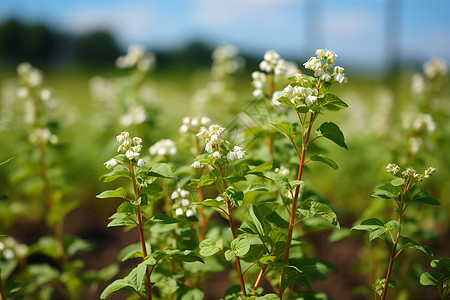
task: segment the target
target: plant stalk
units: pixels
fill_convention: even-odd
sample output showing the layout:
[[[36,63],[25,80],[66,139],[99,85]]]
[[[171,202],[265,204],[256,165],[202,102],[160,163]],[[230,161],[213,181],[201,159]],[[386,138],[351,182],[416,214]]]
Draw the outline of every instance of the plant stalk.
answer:
[[[286,247],[283,262],[285,265],[288,264],[288,260],[291,246],[293,231],[295,224],[295,213],[297,205],[299,194],[300,189],[300,185],[298,185],[295,190],[290,217]],[[306,151],[308,146],[308,141],[310,136],[312,125],[314,121],[314,114],[311,114],[310,121],[306,135],[302,143],[302,150],[300,158],[299,172],[298,173],[297,179],[299,182],[302,178],[305,162]],[[282,287],[284,276],[285,278],[286,269],[284,268],[280,275],[280,279],[278,295],[281,300],[284,291]],[[303,129],[302,131],[302,137],[303,135]]]
[[[137,223],[143,255],[143,259],[144,261],[147,256],[147,251],[145,243],[144,231],[143,229],[144,225],[143,225],[141,208],[140,204],[136,206],[137,210]],[[145,274],[147,291],[147,299],[150,300],[152,299],[152,295],[150,278],[150,274],[147,265]],[[136,202],[139,198],[139,191],[137,186],[136,181],[135,175],[132,163],[130,163],[129,168],[131,172],[134,191]]]

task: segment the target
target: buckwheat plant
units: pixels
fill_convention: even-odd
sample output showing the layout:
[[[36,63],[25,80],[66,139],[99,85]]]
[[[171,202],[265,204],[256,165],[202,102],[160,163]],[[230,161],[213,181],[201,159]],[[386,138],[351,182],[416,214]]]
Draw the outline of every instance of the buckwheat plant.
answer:
[[[227,173],[227,167],[233,162],[244,158],[246,151],[242,148],[238,146],[231,147],[229,142],[223,139],[222,135],[226,129],[218,125],[212,125],[207,128],[202,126],[196,136],[205,143],[205,149],[206,153],[197,157],[192,165],[195,168],[202,168],[208,165],[212,170],[204,174],[196,183],[197,187],[201,187],[209,185],[216,184],[225,203],[212,199],[201,202],[197,204],[216,207],[228,221],[233,240],[230,245],[230,249],[225,251],[224,254],[227,261],[231,261],[234,256],[236,264],[231,264],[237,271],[242,293],[245,297],[247,295],[244,281],[243,272],[241,265],[240,256],[244,256],[250,250],[250,243],[248,239],[238,237],[236,233],[237,228],[232,213],[233,208],[238,207],[242,204],[244,193],[235,189],[231,184],[233,183],[233,176]],[[204,256],[210,256],[215,254],[223,249],[222,241],[214,241],[210,239],[205,239],[200,244],[200,254]]]
[[[359,225],[353,227],[352,230],[361,230],[370,232],[369,237],[371,241],[378,238],[383,241],[389,254],[389,262],[386,273],[386,277],[379,277],[373,286],[375,293],[382,300],[386,299],[388,288],[395,287],[395,283],[391,278],[394,262],[403,250],[409,248],[414,248],[420,250],[430,257],[433,255],[429,248],[403,235],[402,232],[404,228],[405,211],[412,202],[419,202],[432,205],[441,205],[438,201],[432,197],[430,193],[416,185],[429,177],[437,170],[432,167],[427,168],[423,174],[419,174],[415,170],[408,168],[402,171],[398,165],[394,164],[389,164],[386,168],[387,172],[397,177],[390,182],[377,187],[371,197],[380,199],[393,200],[395,203],[395,209],[397,216],[397,220],[391,220],[385,223],[376,218],[373,218],[362,221]]]
[[[284,290],[293,282],[286,277],[286,268],[290,267],[289,258],[293,237],[294,227],[306,217],[319,216],[330,222],[334,226],[338,228],[339,226],[336,216],[328,205],[309,199],[302,201],[299,206],[299,198],[301,194],[303,174],[305,165],[311,161],[316,161],[324,163],[337,170],[338,165],[330,158],[324,154],[316,154],[307,156],[308,147],[318,139],[323,137],[343,148],[347,149],[343,134],[337,124],[330,122],[324,122],[316,129],[314,138],[313,127],[319,116],[327,111],[338,111],[347,107],[347,104],[334,94],[330,93],[330,89],[334,82],[341,84],[347,82],[343,67],[335,66],[337,54],[330,50],[317,49],[316,57],[312,57],[304,64],[305,68],[314,71],[314,76],[300,74],[287,78],[292,82],[285,87],[277,101],[294,111],[299,123],[300,137],[297,141],[296,130],[297,124],[272,123],[272,126],[286,136],[290,141],[295,150],[299,162],[297,180],[291,181],[285,176],[281,174],[274,175],[274,182],[289,196],[284,199],[283,203],[289,215],[289,223],[286,246],[282,260],[285,266],[281,271],[279,283],[278,296],[282,299]],[[301,146],[296,145],[301,141]]]
[[[154,224],[170,225],[181,221],[164,214],[152,215],[153,208],[152,204],[160,198],[163,187],[156,182],[156,178],[176,178],[169,166],[161,163],[153,165],[148,171],[145,167],[146,162],[140,157],[142,148],[142,140],[138,137],[131,138],[129,132],[123,132],[116,137],[120,145],[117,150],[120,154],[105,162],[105,166],[113,171],[99,178],[104,182],[110,182],[122,177],[129,179],[133,188],[129,198],[128,190],[123,187],[102,192],[96,198],[120,198],[124,202],[117,208],[117,212],[110,217],[111,221],[107,226],[125,226],[131,228],[137,227],[139,236],[139,248],[133,246],[125,248],[122,254],[123,260],[134,258],[143,258],[141,262],[126,276],[111,283],[102,293],[101,298],[104,299],[111,293],[119,290],[130,289],[142,297],[152,300],[152,287],[151,276],[160,261],[173,258],[183,261],[197,261],[204,262],[190,250],[181,251],[177,249],[163,249],[157,250],[153,249],[149,242],[151,229]]]

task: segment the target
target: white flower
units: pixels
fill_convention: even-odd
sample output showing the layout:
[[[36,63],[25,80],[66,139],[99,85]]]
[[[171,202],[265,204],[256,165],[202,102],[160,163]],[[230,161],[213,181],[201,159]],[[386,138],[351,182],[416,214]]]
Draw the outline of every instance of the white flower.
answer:
[[[446,61],[443,59],[438,57],[434,57],[431,61],[426,62],[423,66],[423,71],[425,75],[428,79],[433,79],[437,77],[439,75],[444,76],[446,75],[448,71],[448,67]]]
[[[305,101],[305,103],[308,107],[309,106],[313,104],[317,101],[317,97],[315,96],[311,96],[313,95],[309,96],[308,96]]]
[[[135,158],[139,157],[140,153],[139,152],[135,152],[129,149],[130,150],[127,150],[125,154],[129,160],[131,160]]]
[[[184,213],[182,208],[178,208],[175,210],[175,214],[178,216],[185,214]]]
[[[146,121],[147,117],[147,114],[145,108],[141,105],[138,105],[131,107],[127,113],[122,117],[121,121],[122,125],[126,126],[135,125],[141,124]]]
[[[262,99],[264,96],[264,92],[260,89],[255,89],[252,94],[254,98],[258,99]]]
[[[246,152],[243,148],[238,146],[234,146],[233,150],[228,153],[227,156],[227,160],[233,161],[241,159],[243,159]]]
[[[134,144],[135,145],[140,145],[142,143],[142,139],[138,137],[134,137],[132,140],[132,141]]]
[[[188,199],[181,199],[181,205],[185,207],[188,206],[189,206],[190,202],[190,200]]]
[[[437,169],[433,167],[429,166],[431,167],[429,167],[426,169],[423,177],[425,178],[429,178],[431,174],[432,175],[435,171],[436,173]]]
[[[342,83],[346,83],[347,81],[347,79],[344,74],[341,74],[339,73],[334,75],[334,80],[339,83],[342,84]]]
[[[220,157],[220,152],[218,151],[216,151],[212,153],[209,155],[209,157],[212,156],[217,159],[221,158]]]
[[[304,63],[305,68],[310,69],[314,71],[316,71],[321,68],[322,68],[322,64],[321,60],[314,57],[311,57],[308,61]]]
[[[179,132],[182,133],[186,133],[189,129],[188,125],[184,124],[181,126],[180,125]]]
[[[205,140],[208,136],[209,135],[208,130],[207,128],[202,126],[197,134],[196,133],[197,138],[201,140]]]
[[[187,190],[181,189],[180,194],[180,196],[184,198],[189,196],[190,194],[191,193]]]
[[[111,159],[104,163],[105,167],[108,169],[110,169],[117,165],[117,161],[113,158],[111,158]]]
[[[189,217],[191,217],[195,215],[196,213],[197,212],[193,209],[188,209],[186,212],[186,216]]]
[[[121,143],[128,139],[129,139],[130,136],[128,132],[122,132],[121,134],[116,137],[117,141]]]
[[[40,96],[43,101],[47,101],[50,100],[52,95],[50,90],[46,88],[45,88],[41,90],[40,95]]]
[[[208,126],[211,122],[211,120],[207,117],[202,117],[200,123],[203,125]]]
[[[144,167],[145,163],[145,160],[144,160],[140,158],[137,162],[137,165],[140,167]]]
[[[325,73],[319,78],[323,81],[329,81],[331,80],[331,76],[327,73]]]
[[[420,94],[424,92],[425,88],[425,80],[421,74],[417,73],[416,73],[412,75],[411,89],[414,94]]]
[[[278,173],[282,175],[288,176],[290,172],[288,169],[283,166],[280,166],[280,168],[277,168],[273,171],[276,173]]]
[[[195,161],[190,165],[194,168],[202,168],[204,167],[199,161]]]
[[[389,173],[396,174],[400,171],[400,167],[399,166],[395,164],[389,163],[386,168],[386,171]]]
[[[151,155],[159,155],[163,156],[166,155],[173,156],[177,154],[177,150],[175,142],[169,139],[161,139],[152,146],[150,147],[149,151]]]
[[[320,58],[325,58],[326,52],[324,49],[317,49],[316,52],[315,51],[317,57]]]
[[[327,63],[329,63],[333,65],[333,63],[334,65],[337,57],[337,54],[334,52],[330,50],[326,50],[325,54]]]

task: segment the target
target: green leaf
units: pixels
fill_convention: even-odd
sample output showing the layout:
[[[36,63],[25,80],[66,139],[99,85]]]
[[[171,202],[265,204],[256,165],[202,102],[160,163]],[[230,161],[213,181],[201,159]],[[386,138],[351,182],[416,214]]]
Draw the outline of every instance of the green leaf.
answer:
[[[194,202],[190,204],[193,205],[198,205],[212,207],[219,207],[225,204],[225,201],[221,201],[214,199],[207,199],[201,202]]]
[[[132,249],[130,252],[125,255],[122,259],[122,261],[126,261],[126,260],[134,258],[143,258],[143,254],[141,250],[136,249]]]
[[[169,224],[173,224],[182,222],[182,221],[176,218],[171,217],[165,214],[157,214],[150,219],[148,220],[152,223]]]
[[[200,249],[199,254],[205,257],[211,256],[222,250],[222,242],[221,240],[217,242],[214,241],[210,239],[206,239],[202,241],[199,246]]]
[[[300,205],[298,211],[303,215],[308,218],[313,217],[319,217],[327,221],[331,224],[336,228],[340,228],[339,222],[335,213],[329,206],[323,203],[317,201],[309,200],[304,200]]]
[[[348,107],[348,105],[337,96],[333,94],[329,93],[328,93],[324,95],[324,97],[323,104],[320,106],[330,111],[338,111],[342,109],[344,109]]]
[[[248,171],[247,170],[247,174],[257,173],[270,170],[273,168],[273,162],[267,162],[253,168]]]
[[[275,184],[275,185],[283,191],[288,191],[292,190],[289,180],[285,175],[280,174],[276,174],[273,176],[273,180]]]
[[[421,188],[417,190],[416,190],[412,196],[412,198],[411,196],[412,201],[416,201],[432,205],[440,205],[440,202],[433,198],[431,194],[425,190]]]
[[[0,200],[5,200],[9,199],[9,196],[5,195],[0,195]]]
[[[109,173],[106,174],[101,176],[99,179],[100,181],[105,182],[111,182],[117,179],[118,178],[124,177],[130,179],[131,179],[131,173],[128,167],[121,165],[117,165],[114,169],[114,170]]]
[[[302,104],[300,105],[295,108],[297,112],[303,114],[308,113],[310,109],[305,105]]]
[[[267,235],[264,221],[265,221],[263,216],[260,211],[258,207],[254,205],[251,205],[249,209],[249,213],[252,220],[259,235],[262,237]]]
[[[436,268],[443,272],[446,276],[450,276],[450,258],[448,257],[443,257],[438,260],[434,260],[430,263],[431,267]]]
[[[225,258],[227,261],[231,261],[236,255],[235,255],[234,251],[230,250],[226,250],[224,254]]]
[[[125,226],[136,225],[137,219],[136,221],[136,216],[135,214],[127,213],[116,213],[114,214],[108,219],[113,220],[106,226],[108,227]]]
[[[289,139],[293,140],[293,139],[295,136],[294,128],[293,126],[289,124],[285,124],[279,123],[280,124],[275,123],[271,123],[272,126],[280,132],[287,136]]]
[[[12,158],[9,158],[1,162],[0,161],[0,166],[5,164],[12,160],[13,158],[14,160],[14,157],[10,157]]]
[[[236,191],[233,187],[229,187],[226,191],[227,195],[232,203],[237,206],[239,207],[242,203],[244,197],[244,193],[241,191]]]
[[[427,256],[432,257],[433,255],[432,251],[426,246],[418,243],[413,240],[409,238],[404,236],[400,236],[399,241],[399,243],[402,247],[407,248],[414,248],[423,252],[427,255]]]
[[[277,100],[278,102],[294,109],[295,109],[295,104],[290,101],[287,97],[281,96],[283,97],[278,98]]]
[[[139,265],[135,268],[136,270],[136,275],[137,289],[138,291],[141,290],[145,280],[145,276],[147,269],[149,265],[151,266],[156,264],[156,260],[152,257],[149,257],[145,259],[145,260],[138,264]]]
[[[406,181],[402,178],[397,178],[391,181],[391,185],[396,186],[400,186],[404,184],[405,182]]]
[[[336,170],[339,168],[337,164],[330,158],[327,156],[323,154],[320,154],[316,155],[311,155],[310,158],[311,161],[316,161],[321,162],[328,165],[334,169]]]
[[[384,223],[378,219],[376,218],[371,218],[361,222],[360,224],[351,228],[351,230],[357,230],[370,231],[385,227],[384,226]]]
[[[217,181],[220,175],[220,174],[219,170],[214,169],[202,175],[199,182],[199,187],[201,186],[205,186],[213,184]]]
[[[390,183],[385,183],[375,188],[374,193],[370,196],[373,198],[388,199],[392,199],[398,197],[401,193],[401,192],[398,187],[394,186]]]
[[[175,250],[175,252],[173,253],[169,253],[169,256],[173,257],[181,261],[188,262],[200,262],[204,264],[204,263],[203,259],[192,251],[190,250],[185,250],[183,251],[179,250]]]
[[[161,163],[157,163],[149,170],[148,175],[149,176],[153,177],[170,178],[174,179],[179,177],[173,173],[173,168],[168,165],[169,164]]]
[[[112,293],[120,290],[127,289],[132,289],[132,287],[128,282],[127,280],[123,279],[120,279],[116,280],[107,286],[103,291],[100,296],[100,299],[106,299],[107,296]]]
[[[348,149],[348,148],[344,140],[344,136],[342,132],[338,126],[335,123],[331,122],[324,122],[318,129],[318,134],[328,139],[337,144],[337,145],[346,149]]]
[[[163,191],[163,187],[159,184],[155,182],[153,182],[145,187],[144,187],[140,190],[140,194],[144,194],[143,193],[153,196],[158,197]]]
[[[128,194],[126,190],[122,187],[120,187],[114,190],[109,190],[105,191],[95,197],[99,198],[119,198],[126,199],[126,198]]]
[[[250,242],[248,239],[244,238],[237,238],[232,241],[231,242],[230,247],[232,251],[233,251],[235,256],[237,256],[241,257],[248,253],[248,252],[250,249]]]
[[[442,275],[440,272],[424,272],[420,277],[420,283],[425,286],[433,286],[437,285],[438,282]]]
[[[245,193],[255,191],[269,191],[264,183],[255,183],[251,185],[244,191]]]
[[[279,298],[277,294],[265,294],[264,296],[260,296],[255,299],[256,300],[280,300],[280,296]]]

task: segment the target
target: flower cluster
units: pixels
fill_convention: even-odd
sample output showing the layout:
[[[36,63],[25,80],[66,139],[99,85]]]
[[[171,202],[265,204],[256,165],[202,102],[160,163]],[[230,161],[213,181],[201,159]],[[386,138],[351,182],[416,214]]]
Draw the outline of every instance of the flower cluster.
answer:
[[[8,260],[13,259],[17,257],[20,258],[24,257],[28,250],[28,247],[24,244],[18,242],[12,237],[8,237],[4,239],[4,240],[0,242],[0,252],[2,252],[4,258]]]
[[[428,79],[432,79],[436,78],[440,76],[445,76],[448,72],[448,67],[447,62],[443,59],[438,57],[434,57],[429,61],[423,64],[423,72]]]
[[[278,53],[273,50],[270,50],[265,53],[263,61],[259,64],[260,70],[252,73],[252,84],[255,89],[253,92],[253,97],[259,99],[266,97],[271,97],[277,93],[277,86],[279,85],[280,81],[285,79],[285,77],[290,76],[299,72],[297,65],[295,63],[286,61],[280,57]],[[278,106],[280,104],[276,101],[272,101],[272,105]]]
[[[290,100],[292,103],[296,104],[299,102],[305,103],[307,106],[311,106],[313,104],[317,101],[318,91],[317,89],[308,88],[308,87],[295,86],[287,85],[283,90],[281,94],[283,96]]]
[[[41,85],[43,80],[43,76],[41,71],[31,66],[31,64],[27,62],[22,62],[24,63],[19,64],[17,68],[17,72],[26,85],[32,87],[36,87]]]
[[[203,126],[209,126],[211,122],[210,118],[204,117],[193,117],[185,116],[182,121],[183,123],[179,130],[180,133],[185,133],[189,131],[196,132]]]
[[[225,129],[225,128],[222,127],[218,125],[211,125],[208,130],[206,127],[201,127],[199,132],[195,135],[201,140],[204,140],[206,144],[205,146],[205,150],[210,153],[214,152],[213,151],[213,148],[217,150],[219,150],[221,144],[223,143],[228,144],[228,142],[224,140],[221,136]]]
[[[121,121],[122,125],[127,126],[125,127],[132,125],[137,125],[141,124],[145,122],[147,118],[147,114],[145,109],[144,106],[140,105],[134,105],[136,106],[132,106],[124,116],[122,116]]]
[[[314,76],[318,78],[321,81],[330,82],[334,78],[335,81],[341,84],[347,82],[347,79],[344,73],[344,68],[339,66],[335,66],[333,70],[332,65],[336,63],[337,54],[331,50],[318,49],[316,52],[316,57],[311,57],[304,65],[306,69],[314,70]]]
[[[189,191],[179,188],[177,188],[171,195],[171,199],[176,203],[172,206],[175,207],[175,215],[177,216],[186,215],[187,217],[191,217],[195,215],[196,211],[194,207],[189,207],[191,202],[189,199],[190,193]]]
[[[290,172],[289,169],[285,168],[284,166],[280,166],[280,168],[276,168],[275,167],[274,172],[285,176],[288,176]]]
[[[227,160],[231,161],[235,161],[238,160],[243,159],[246,152],[243,148],[238,146],[234,146],[234,148],[228,152],[227,156]]]
[[[206,152],[211,153],[207,156],[215,159],[219,159],[223,157],[222,155],[226,155],[226,159],[231,162],[242,159],[244,158],[246,151],[242,147],[236,146],[229,148],[230,143],[222,138],[222,135],[225,130],[226,129],[218,125],[212,125],[207,128],[202,126],[199,131],[196,135],[198,139],[205,142],[205,148]],[[200,161],[196,160],[191,166],[195,168],[203,168],[204,164]]]
[[[389,163],[386,168],[387,172],[404,179],[408,182],[413,184],[416,182],[422,181],[424,179],[428,179],[433,173],[437,171],[437,169],[433,167],[429,167],[425,170],[424,174],[420,174],[415,170],[411,168],[407,168],[403,171],[401,173],[401,170],[399,166],[395,164],[391,163]]]
[[[50,129],[46,128],[35,128],[33,132],[30,134],[29,139],[31,143],[36,144],[46,144],[48,143],[53,144],[57,144],[58,142],[58,137],[54,134],[51,133]]]
[[[121,134],[116,137],[117,141],[122,144],[118,147],[117,153],[118,152],[125,153],[126,157],[130,160],[138,160],[142,147],[141,142],[142,144],[142,139],[138,137],[133,137],[131,140],[129,133],[127,132],[122,132]]]
[[[244,61],[242,57],[238,55],[238,51],[236,47],[228,44],[218,46],[213,52],[212,55],[213,62],[211,71],[214,78],[219,79],[223,78],[231,74],[234,74],[244,66]]]
[[[402,121],[403,127],[408,133],[408,141],[412,153],[418,153],[423,146],[424,142],[424,137],[429,134],[436,130],[436,125],[431,115],[427,114],[420,113],[416,115],[408,114],[404,114],[402,117]]]
[[[127,54],[119,57],[116,61],[116,66],[121,69],[130,68],[135,68],[140,71],[144,72],[148,71],[154,67],[155,63],[155,57],[153,53],[146,52],[145,48],[141,45],[131,45],[128,49]]]
[[[150,147],[149,151],[151,155],[157,155],[164,156],[168,155],[169,156],[173,156],[177,154],[177,150],[175,142],[169,139],[162,139],[158,141],[155,144]]]

